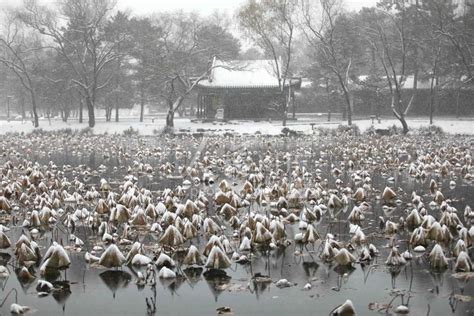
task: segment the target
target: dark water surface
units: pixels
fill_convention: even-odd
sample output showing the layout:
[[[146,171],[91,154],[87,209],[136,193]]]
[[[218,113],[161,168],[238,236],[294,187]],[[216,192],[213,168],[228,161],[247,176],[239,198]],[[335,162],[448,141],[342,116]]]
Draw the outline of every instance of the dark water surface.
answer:
[[[84,259],[85,248],[81,253],[69,252],[72,263],[69,269],[61,274],[58,279],[68,279],[71,291],[39,298],[35,289],[37,279],[29,284],[21,284],[10,265],[10,278],[1,281],[0,299],[12,288],[18,289],[18,303],[32,307],[34,315],[147,315],[146,298],[156,298],[156,315],[215,315],[217,307],[230,306],[236,315],[327,315],[334,307],[351,298],[358,315],[376,315],[381,313],[369,309],[369,303],[389,303],[396,292],[404,293],[404,303],[409,302],[410,315],[431,315],[474,315],[474,302],[456,302],[453,298],[455,294],[474,296],[474,281],[462,282],[452,277],[453,272],[450,268],[441,273],[430,271],[428,261],[420,255],[398,270],[389,269],[384,263],[389,252],[389,239],[381,234],[378,227],[378,216],[385,215],[380,201],[372,200],[372,213],[368,215],[363,226],[370,242],[377,246],[381,254],[369,265],[355,264],[353,271],[341,271],[332,264],[323,263],[318,257],[320,242],[313,248],[309,246],[310,254],[293,255],[300,248],[292,245],[285,250],[260,253],[256,253],[249,265],[234,264],[226,273],[232,277],[228,282],[217,285],[200,276],[172,281],[158,280],[155,290],[147,286],[141,288],[135,284],[137,268],[123,267],[109,277],[104,274],[107,270],[87,265]],[[95,171],[102,164],[108,171],[85,177],[78,172],[66,171],[65,175],[68,179],[76,177],[87,184],[98,185],[100,178],[107,178],[113,186],[118,187],[134,160],[145,161],[155,167],[167,161],[185,165],[194,156],[199,147],[200,141],[181,140],[176,143],[191,154],[185,158],[176,158],[169,144],[164,144],[160,156],[140,157],[133,148],[134,140],[125,151],[133,153],[132,158],[118,155],[105,155],[103,148],[76,148],[72,145],[62,147],[38,149],[22,157],[45,164],[52,160],[61,169],[62,165],[77,166],[81,164]],[[406,193],[403,199],[404,204],[396,208],[390,216],[394,221],[404,214],[405,205],[410,199],[409,195],[414,189],[428,201],[430,197],[428,188],[430,177],[422,181],[408,176],[406,170],[392,169],[383,174],[374,172],[372,177],[373,187],[382,190],[388,184],[393,187],[401,187]],[[472,184],[458,178],[456,189],[449,189],[449,182],[453,177],[439,178],[443,194],[452,200],[461,218],[465,205],[474,206],[474,192]],[[311,154],[295,154],[293,158],[312,173],[317,166],[333,188],[335,179],[330,173],[331,165],[314,165],[323,155],[320,142],[309,142],[296,144],[314,149]],[[162,173],[154,171],[151,175],[137,173],[139,186],[155,191],[181,184],[181,179],[171,179]],[[240,150],[244,147],[257,153],[265,147],[265,139],[252,139],[235,144],[229,143],[213,150],[218,154],[231,150]],[[280,289],[273,284],[255,284],[250,277],[257,272],[268,275],[275,281],[284,278],[295,284],[291,287]],[[332,230],[341,240],[349,241],[347,223],[340,221]],[[76,235],[86,242],[85,249],[95,240],[86,227],[78,227]],[[53,232],[46,230],[39,243],[48,249]],[[13,244],[21,234],[21,227],[17,227],[8,232]],[[316,228],[323,236],[329,227],[326,217]],[[141,140],[151,147],[160,146],[160,140],[146,138]],[[199,188],[211,193],[215,191],[218,181],[213,185],[200,184]],[[289,239],[298,232],[298,224],[287,226]],[[216,172],[218,179],[226,178],[241,185],[241,180]],[[0,310],[0,315],[8,315],[11,297]],[[295,143],[281,143],[281,149],[291,151],[296,147]],[[345,171],[340,177],[346,183],[350,183],[350,171]],[[348,211],[339,213],[338,218],[344,221],[351,210],[351,205]],[[410,232],[405,231],[397,238],[402,241],[408,239]],[[406,249],[406,243],[400,241],[400,253]],[[302,288],[309,281],[313,287],[307,291]],[[159,236],[146,236],[151,244]],[[398,297],[393,303],[394,307],[400,305],[402,300]],[[387,183],[386,178],[394,176],[394,183]],[[206,239],[202,236],[197,243],[203,245]],[[282,162],[281,167],[286,168],[288,163]],[[332,157],[336,165],[339,157]],[[238,249],[238,242],[234,241],[234,246]],[[6,162],[5,156],[0,162]],[[124,147],[127,143],[121,140]]]

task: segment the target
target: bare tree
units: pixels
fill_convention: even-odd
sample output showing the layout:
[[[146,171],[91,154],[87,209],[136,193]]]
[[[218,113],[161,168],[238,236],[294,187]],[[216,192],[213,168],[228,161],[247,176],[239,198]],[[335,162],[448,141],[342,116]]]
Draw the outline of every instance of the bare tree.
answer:
[[[409,111],[415,97],[416,89],[408,102],[404,103],[403,96],[404,87],[407,77],[407,66],[410,50],[411,50],[407,24],[409,23],[406,4],[402,1],[397,3],[396,10],[392,10],[390,1],[382,3],[382,9],[374,10],[373,18],[365,27],[365,40],[374,50],[382,67],[384,75],[383,79],[386,81],[391,97],[391,108],[392,112],[402,125],[403,131],[406,134],[409,130],[408,125],[405,118]]]
[[[121,42],[121,38],[113,42],[107,41],[104,32],[104,27],[108,17],[114,6],[113,0],[61,0],[59,14],[38,5],[35,0],[26,0],[24,10],[21,15],[24,22],[31,27],[37,30],[40,34],[50,37],[55,43],[54,47],[66,60],[74,74],[72,81],[81,91],[87,105],[90,128],[95,125],[95,105],[99,91],[110,83],[112,75],[106,75],[105,69],[118,58],[115,48]],[[60,22],[60,17],[66,20]],[[68,26],[63,27],[64,23]]]
[[[3,35],[0,35],[0,50],[1,48],[0,62],[13,72],[18,78],[24,88],[30,95],[33,117],[33,122],[35,127],[39,126],[37,110],[37,99],[36,84],[34,74],[35,63],[37,62],[36,53],[43,48],[39,39],[31,34],[27,33],[24,27],[14,14],[6,13],[5,22],[5,31]]]
[[[241,27],[252,41],[262,49],[269,56],[273,59],[274,68],[281,96],[280,105],[278,109],[282,116],[283,126],[286,126],[287,114],[290,100],[291,86],[290,84],[287,97],[285,89],[286,85],[290,83],[288,78],[291,70],[291,63],[293,58],[294,42],[296,36],[297,26],[298,0],[250,0],[240,8],[237,14],[237,17]]]
[[[187,15],[181,12],[173,15],[162,15],[155,21],[163,33],[162,43],[163,57],[155,66],[159,67],[156,72],[159,73],[158,84],[161,96],[165,99],[168,106],[166,121],[166,128],[174,128],[174,116],[177,110],[182,106],[183,102],[195,88],[201,80],[205,79],[213,68],[212,61],[217,56],[224,59],[237,57],[240,48],[237,39],[230,34],[218,21],[207,21],[194,14]]]
[[[346,104],[346,109],[348,125],[352,125],[352,116],[353,98],[350,87],[350,74],[353,63],[354,56],[358,53],[357,49],[349,42],[355,38],[349,28],[342,30],[338,29],[346,22],[342,20],[346,18],[342,13],[341,4],[341,0],[321,0],[318,7],[312,0],[301,0],[302,15],[302,27],[303,33],[309,45],[314,49],[318,63],[321,68],[328,68],[330,73],[335,77],[343,93]]]

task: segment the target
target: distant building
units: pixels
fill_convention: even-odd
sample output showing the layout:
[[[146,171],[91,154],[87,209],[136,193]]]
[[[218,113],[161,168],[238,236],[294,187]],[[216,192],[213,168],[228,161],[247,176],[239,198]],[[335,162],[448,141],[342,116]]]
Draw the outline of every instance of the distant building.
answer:
[[[199,82],[197,86],[197,117],[204,119],[213,119],[221,117],[225,120],[234,119],[262,119],[279,117],[278,108],[284,101],[290,104],[288,111],[294,112],[296,108],[295,91],[301,87],[301,78],[287,78],[285,81],[276,69],[281,69],[281,63],[277,64],[272,60],[244,60],[222,61],[215,58],[209,77]]]

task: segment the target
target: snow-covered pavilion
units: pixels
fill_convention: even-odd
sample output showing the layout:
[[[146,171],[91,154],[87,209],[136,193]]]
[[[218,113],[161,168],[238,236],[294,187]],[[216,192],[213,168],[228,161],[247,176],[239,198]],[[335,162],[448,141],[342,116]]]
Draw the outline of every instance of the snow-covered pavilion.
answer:
[[[281,62],[277,63],[273,60],[243,60],[223,61],[215,59],[208,77],[200,81],[197,85],[197,117],[204,119],[215,119],[219,109],[223,109],[223,119],[254,119],[281,118],[281,114],[278,110],[285,101],[289,105],[288,111],[296,112],[295,90],[299,89],[301,85],[301,78],[290,78],[284,79],[281,75]]]

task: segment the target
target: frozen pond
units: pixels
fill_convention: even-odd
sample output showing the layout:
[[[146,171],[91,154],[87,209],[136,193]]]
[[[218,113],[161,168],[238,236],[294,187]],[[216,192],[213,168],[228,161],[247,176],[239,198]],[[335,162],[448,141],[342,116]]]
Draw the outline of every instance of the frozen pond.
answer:
[[[41,279],[38,264],[31,267],[37,278],[21,282],[13,270],[18,267],[12,249],[4,249],[0,264],[8,266],[11,276],[2,281],[1,299],[13,288],[18,289],[18,304],[32,307],[33,315],[153,315],[152,297],[156,302],[156,315],[215,315],[217,307],[230,306],[235,315],[327,315],[337,306],[350,298],[358,315],[379,315],[378,310],[390,302],[396,293],[404,295],[394,299],[390,312],[404,301],[412,315],[450,315],[471,315],[474,311],[474,286],[471,278],[461,279],[453,277],[454,258],[448,253],[458,238],[453,228],[453,241],[444,249],[449,261],[449,267],[441,272],[431,269],[427,256],[434,243],[430,241],[427,253],[413,253],[414,258],[398,268],[385,265],[391,242],[396,242],[401,253],[407,249],[407,243],[413,230],[406,227],[394,235],[388,235],[380,227],[380,217],[397,222],[411,210],[411,194],[414,190],[423,200],[429,213],[439,220],[439,209],[430,209],[428,205],[433,199],[430,189],[430,179],[435,179],[439,189],[457,210],[459,218],[468,229],[471,225],[463,215],[466,205],[474,206],[474,192],[471,180],[462,175],[461,167],[466,165],[461,154],[472,154],[473,139],[469,137],[437,136],[385,137],[334,135],[307,136],[296,138],[255,136],[249,137],[175,137],[71,136],[60,134],[49,134],[27,137],[18,135],[3,138],[0,142],[3,154],[0,160],[2,167],[9,161],[16,167],[25,160],[38,163],[44,174],[51,171],[44,181],[50,185],[57,179],[78,182],[65,189],[71,194],[79,182],[83,196],[93,186],[99,188],[102,177],[107,180],[114,191],[120,192],[126,175],[135,175],[138,188],[150,190],[156,204],[166,188],[174,189],[189,178],[193,183],[181,200],[196,199],[200,190],[211,201],[219,190],[219,182],[225,178],[238,193],[253,170],[249,166],[253,161],[266,176],[260,187],[271,187],[278,182],[271,174],[281,169],[280,178],[289,177],[289,184],[297,179],[290,173],[296,169],[308,172],[299,191],[304,195],[305,190],[319,185],[341,192],[335,183],[339,179],[354,191],[358,186],[354,180],[354,174],[365,169],[370,175],[373,192],[366,198],[370,206],[361,225],[368,239],[380,252],[371,262],[354,263],[352,269],[338,267],[335,262],[328,263],[321,259],[322,240],[302,248],[294,243],[294,235],[300,232],[299,222],[284,224],[290,245],[285,248],[254,250],[249,264],[233,263],[226,273],[232,278],[225,281],[209,280],[199,273],[171,280],[157,279],[156,287],[136,285],[137,273],[146,269],[128,266],[112,270],[85,262],[84,253],[103,243],[87,225],[77,225],[75,235],[85,242],[79,251],[69,239],[65,224],[38,227],[41,236],[37,238],[43,255],[53,239],[64,245],[71,259],[71,266],[49,281],[68,280],[70,287],[41,298],[36,290],[37,280]],[[314,225],[324,241],[326,233],[332,233],[340,242],[349,243],[351,239],[347,217],[357,202],[350,198],[348,204],[336,210],[332,219],[327,211]],[[25,210],[33,209],[31,205],[17,211],[16,225],[2,216],[2,224],[12,229],[7,233],[13,245],[24,231],[29,237],[28,228],[21,228]],[[159,233],[151,233],[146,228],[137,230],[133,236],[151,248],[146,248],[149,256],[158,247]],[[180,167],[191,165],[200,171],[198,177],[203,178],[203,170],[212,175],[212,182],[194,182],[191,176],[181,177]],[[386,186],[394,188],[401,202],[387,207],[378,197]],[[250,205],[252,212],[268,215],[276,210],[271,199],[267,206]],[[424,176],[418,177],[409,174],[409,164],[422,162],[426,165]],[[192,243],[202,250],[208,239],[201,230],[198,237],[183,243],[185,249]],[[239,239],[232,238],[233,230],[223,220],[224,232],[234,249],[239,249]],[[273,283],[256,283],[251,277],[257,273],[269,276]],[[84,207],[92,213],[96,200],[86,200],[81,206],[75,205],[70,210]],[[426,167],[430,162],[419,158],[431,153],[439,157],[439,167],[433,155],[433,168]],[[446,176],[437,171],[445,160],[453,161]],[[7,314],[14,299],[12,294],[0,311],[2,315]],[[279,279],[287,279],[293,286],[279,289],[275,284]],[[210,203],[204,211],[209,216],[215,216],[217,205]],[[239,217],[245,217],[250,208],[244,206],[238,209]],[[359,257],[361,247],[354,244],[354,257]],[[228,172],[229,165],[237,168],[237,173]],[[24,171],[14,168],[14,175],[22,175]],[[147,171],[139,165],[148,164],[153,168]],[[302,207],[292,210],[299,218]],[[312,285],[311,290],[302,289],[308,282]],[[121,246],[125,255],[131,246]],[[11,180],[4,171],[4,182]],[[459,168],[453,160],[453,156],[458,158]],[[69,210],[62,201],[61,208]]]

